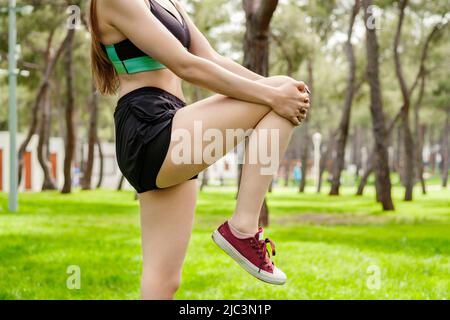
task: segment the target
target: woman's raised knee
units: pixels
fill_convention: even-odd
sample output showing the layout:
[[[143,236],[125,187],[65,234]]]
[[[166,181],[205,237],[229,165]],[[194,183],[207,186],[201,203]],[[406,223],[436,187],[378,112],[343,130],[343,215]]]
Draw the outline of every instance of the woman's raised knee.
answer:
[[[259,80],[261,82],[271,86],[280,86],[287,82],[294,80],[291,77],[282,75],[276,75],[278,76],[273,76]]]
[[[279,129],[291,129],[291,130],[297,127],[297,126],[292,123],[292,122],[276,113],[275,111],[271,111],[268,115],[270,115],[272,118],[278,120],[275,122],[275,126]]]

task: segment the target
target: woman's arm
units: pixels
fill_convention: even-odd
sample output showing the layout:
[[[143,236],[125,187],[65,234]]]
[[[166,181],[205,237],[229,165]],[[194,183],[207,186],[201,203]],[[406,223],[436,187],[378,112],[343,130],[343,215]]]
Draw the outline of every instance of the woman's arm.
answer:
[[[105,13],[107,23],[113,26],[121,32],[140,49],[163,64],[181,78],[212,91],[237,99],[271,106],[277,113],[295,123],[299,123],[297,118],[299,111],[303,106],[308,94],[302,94],[300,90],[305,91],[305,83],[293,81],[281,87],[276,88],[239,76],[208,60],[192,54],[185,49],[182,45],[151,12],[144,0],[104,0],[101,8]]]
[[[182,5],[176,0],[174,0],[175,4],[182,15],[188,26],[191,34],[191,45],[189,49],[192,54],[196,55],[211,61],[217,64],[233,73],[254,81],[266,78],[244,67],[238,63],[227,57],[220,55],[217,51],[213,49],[209,42],[206,38],[199,30],[193,21],[192,21]]]
[[[260,79],[264,79],[265,77],[258,74],[246,68],[238,63],[227,57],[225,57],[217,53],[217,55],[214,59],[215,62],[231,72],[232,72],[248,79],[255,81]]]

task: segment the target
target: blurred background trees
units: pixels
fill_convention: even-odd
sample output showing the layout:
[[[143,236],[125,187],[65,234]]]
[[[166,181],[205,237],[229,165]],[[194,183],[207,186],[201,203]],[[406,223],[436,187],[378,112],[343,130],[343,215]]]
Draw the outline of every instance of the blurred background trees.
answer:
[[[412,190],[419,182],[424,193],[427,181],[439,177],[443,186],[447,186],[449,161],[449,126],[450,108],[449,55],[450,49],[448,24],[450,5],[449,1],[379,1],[339,0],[333,1],[273,0],[181,0],[199,27],[219,52],[264,75],[286,74],[308,83],[312,91],[312,108],[307,122],[296,130],[279,175],[274,178],[274,186],[294,186],[293,171],[301,169],[301,178],[295,186],[302,192],[315,192],[329,185],[331,195],[338,195],[341,185],[355,185],[355,192],[362,193],[367,182],[377,186],[377,199],[387,211],[394,208],[390,194],[390,185],[400,183],[405,187],[404,200],[413,200]],[[19,131],[27,136],[19,151],[20,161],[32,136],[39,134],[38,158],[44,177],[43,190],[58,188],[50,175],[48,144],[51,136],[63,137],[65,142],[64,192],[72,191],[74,167],[81,171],[81,188],[86,189],[101,185],[102,181],[92,181],[95,152],[102,154],[101,142],[114,142],[113,115],[116,97],[99,97],[93,88],[89,65],[89,33],[85,25],[88,1],[42,1],[18,1],[18,5],[34,5],[34,14],[24,17],[18,15],[18,36],[20,47],[19,68],[28,72],[19,79],[18,97],[19,115]],[[7,15],[0,14],[0,130],[7,130],[7,78],[4,71],[7,67]],[[313,150],[312,133],[321,132],[319,183],[313,186],[311,176]],[[185,84],[187,102],[205,98],[210,92]],[[72,5],[79,5],[81,16],[76,28],[70,29],[67,24],[74,12],[67,9]],[[0,0],[0,8],[7,8],[7,0]],[[207,176],[201,185],[207,185]]]

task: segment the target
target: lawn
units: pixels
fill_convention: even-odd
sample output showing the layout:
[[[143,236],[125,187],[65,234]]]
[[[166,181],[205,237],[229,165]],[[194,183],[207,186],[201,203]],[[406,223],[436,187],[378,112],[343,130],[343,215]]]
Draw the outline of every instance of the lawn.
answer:
[[[272,225],[265,231],[277,244],[276,264],[285,271],[289,278],[286,286],[276,287],[259,282],[248,275],[214,245],[210,237],[211,232],[233,212],[234,189],[211,187],[200,193],[195,226],[183,274],[183,284],[177,295],[177,299],[448,299],[450,295],[450,190],[433,187],[426,196],[416,193],[414,203],[401,202],[402,191],[399,187],[394,190],[397,209],[396,213],[383,213],[374,201],[373,190],[369,188],[364,197],[354,197],[352,188],[345,188],[341,197],[314,194],[312,190],[300,195],[292,189],[276,188],[268,197]],[[138,299],[141,263],[138,206],[131,192],[104,191],[78,192],[65,196],[55,193],[26,194],[20,195],[20,214],[7,213],[7,196],[0,193],[0,299]],[[68,266],[80,266],[81,274],[81,290],[69,290],[66,284]]]

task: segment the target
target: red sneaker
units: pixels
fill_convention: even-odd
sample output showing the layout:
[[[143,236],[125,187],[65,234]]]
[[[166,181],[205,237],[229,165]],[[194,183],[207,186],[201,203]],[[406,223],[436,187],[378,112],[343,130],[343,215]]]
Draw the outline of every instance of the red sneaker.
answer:
[[[253,276],[265,282],[272,284],[281,285],[286,282],[286,276],[281,270],[277,268],[271,260],[266,247],[267,243],[270,243],[272,250],[272,255],[275,256],[275,246],[273,242],[267,238],[263,241],[263,229],[259,227],[259,230],[254,237],[244,239],[240,239],[234,236],[231,231],[227,221],[213,233],[212,237],[215,243],[221,248],[242,267]]]

